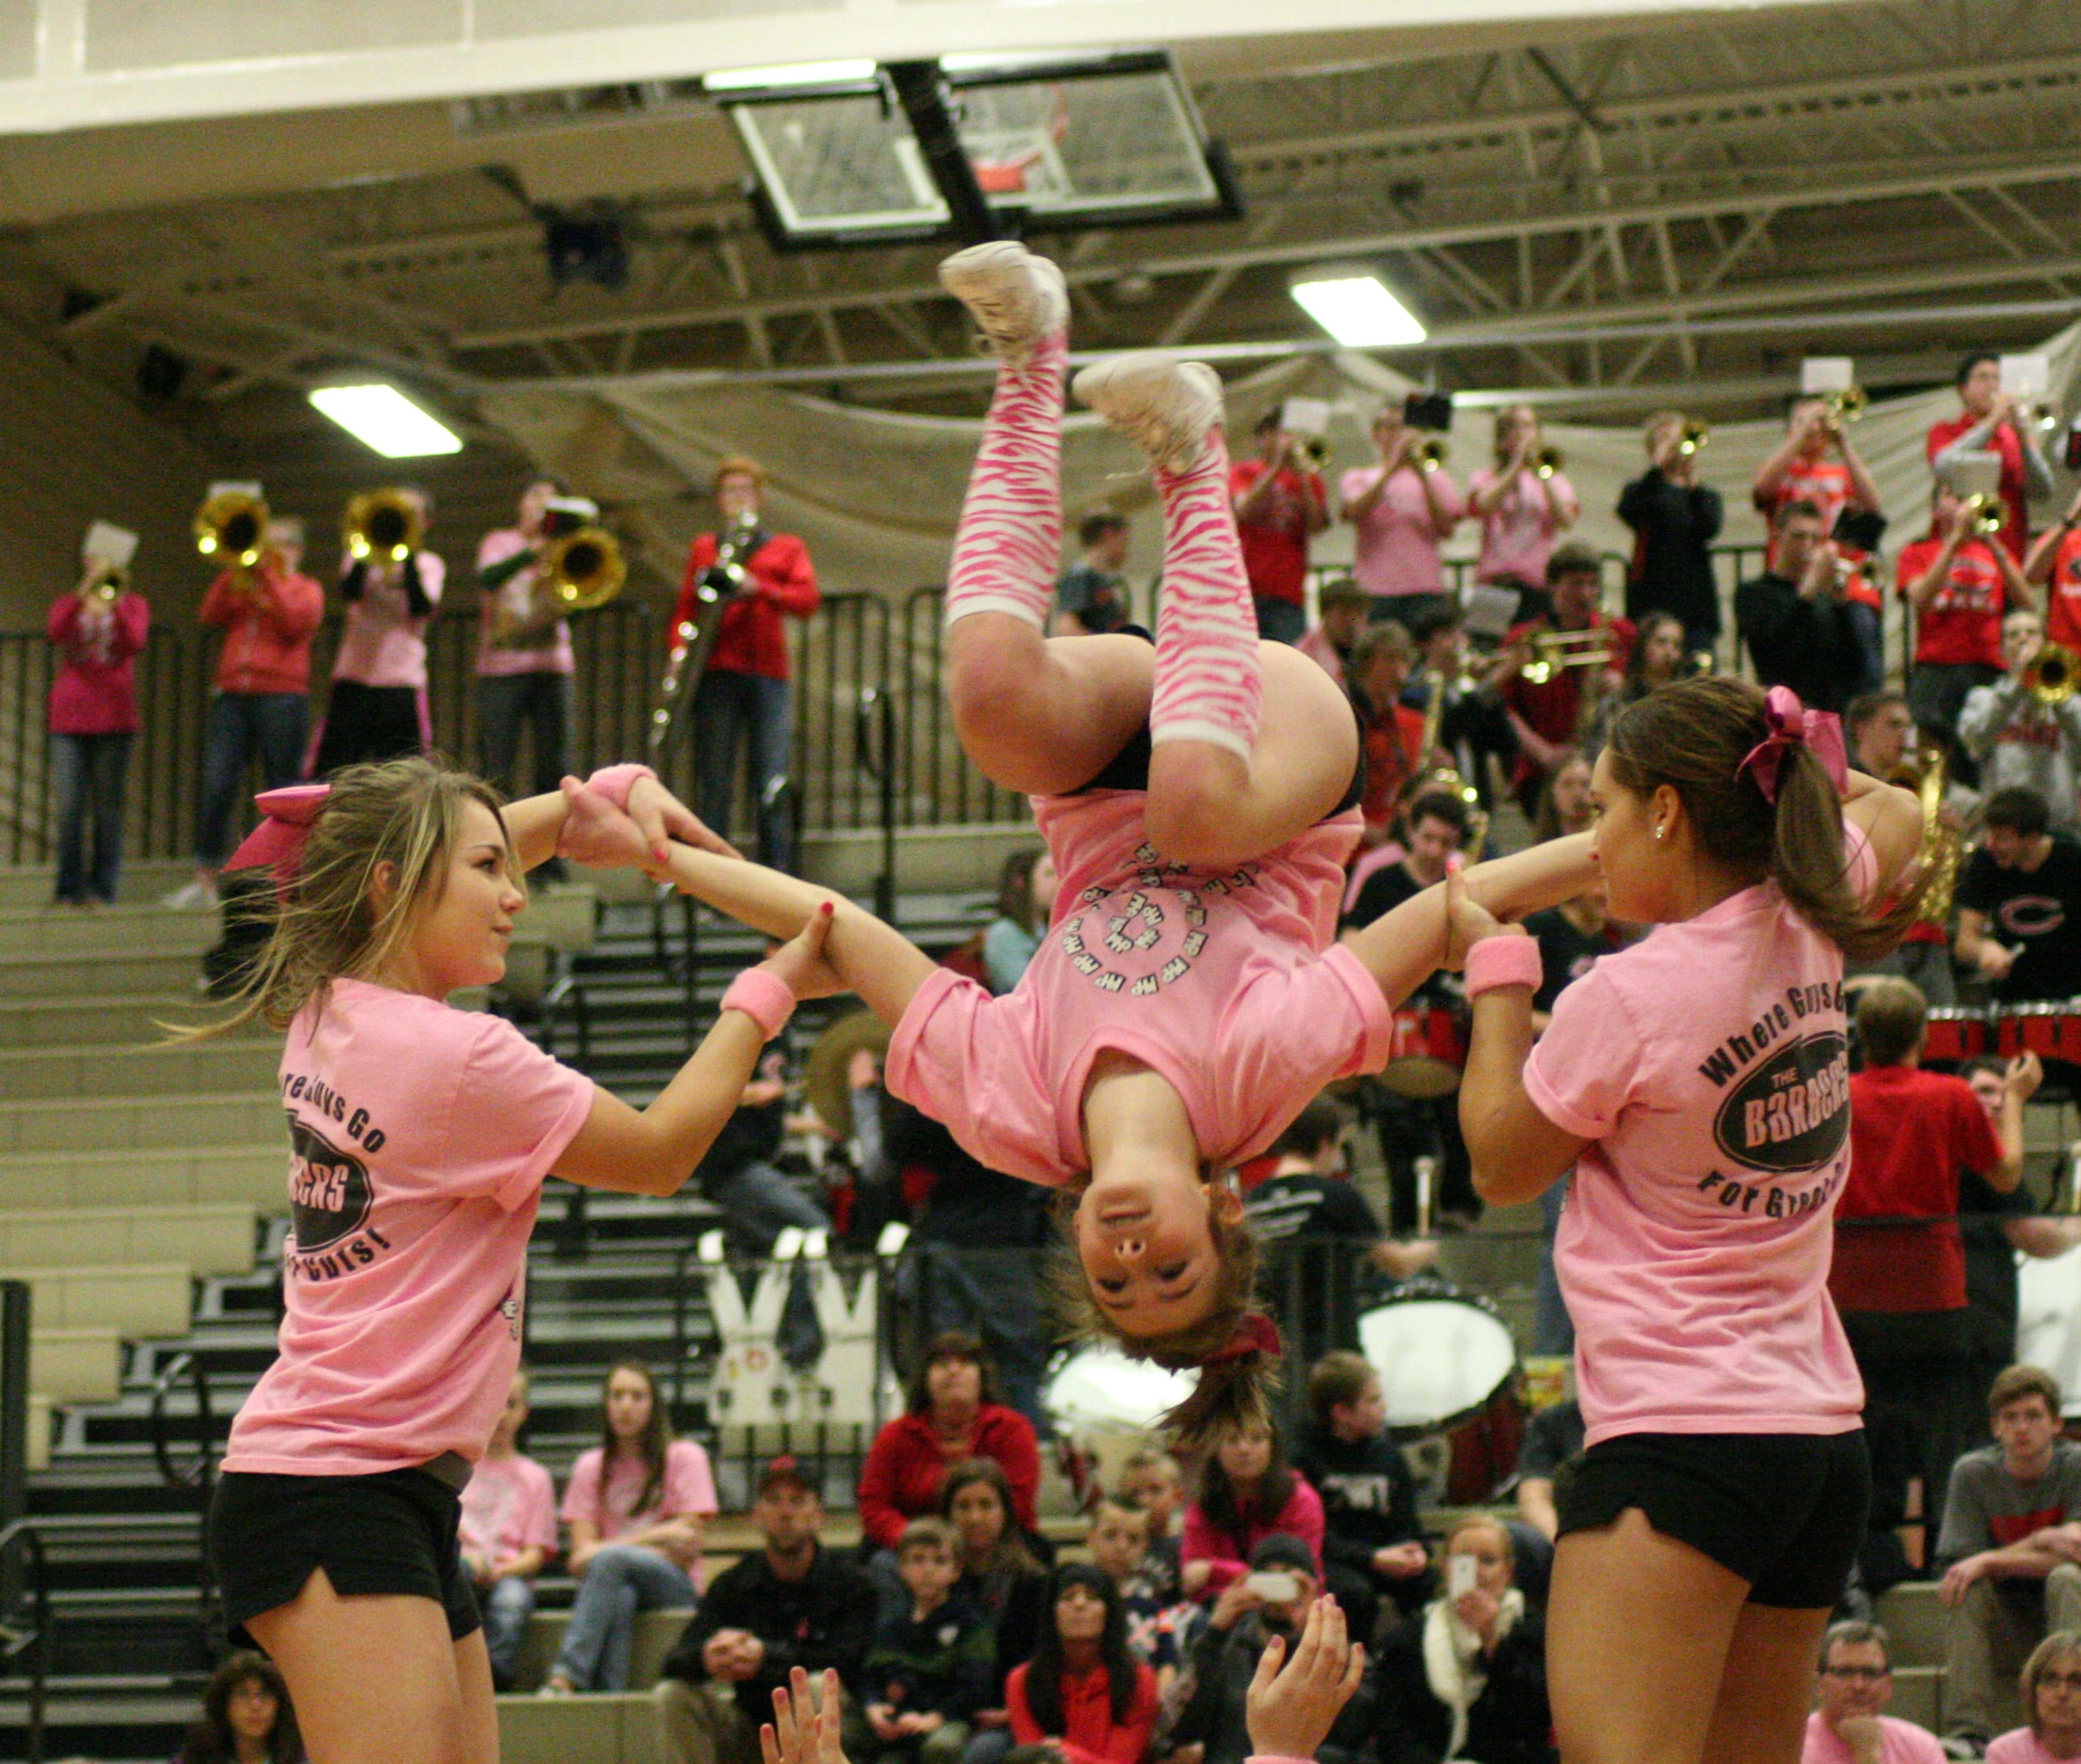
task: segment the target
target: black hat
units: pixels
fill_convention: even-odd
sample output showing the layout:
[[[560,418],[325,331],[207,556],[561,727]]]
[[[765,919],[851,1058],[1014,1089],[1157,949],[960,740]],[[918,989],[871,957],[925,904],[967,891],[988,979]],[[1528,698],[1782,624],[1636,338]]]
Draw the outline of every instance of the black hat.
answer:
[[[757,1488],[758,1497],[762,1498],[775,1488],[783,1485],[791,1486],[821,1499],[821,1491],[817,1484],[805,1470],[796,1458],[791,1455],[780,1455],[769,1460],[762,1468]]]
[[[1316,1577],[1318,1571],[1314,1555],[1305,1541],[1290,1534],[1274,1533],[1261,1541],[1251,1553],[1249,1566],[1254,1571],[1286,1569]]]

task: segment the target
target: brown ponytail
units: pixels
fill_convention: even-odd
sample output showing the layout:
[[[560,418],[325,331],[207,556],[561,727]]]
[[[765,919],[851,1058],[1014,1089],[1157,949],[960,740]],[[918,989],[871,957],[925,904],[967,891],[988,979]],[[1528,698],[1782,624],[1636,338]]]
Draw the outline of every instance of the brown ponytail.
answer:
[[[1774,805],[1742,762],[1769,734],[1764,693],[1752,685],[1722,675],[1664,685],[1627,707],[1614,723],[1607,745],[1612,776],[1624,788],[1642,797],[1666,784],[1675,790],[1705,857],[1735,875],[1775,882],[1795,911],[1850,957],[1865,961],[1890,952],[1913,920],[1927,880],[1919,877],[1879,915],[1869,912],[1851,890],[1844,844],[1841,800],[1821,759],[1807,746],[1795,743],[1782,754]]]

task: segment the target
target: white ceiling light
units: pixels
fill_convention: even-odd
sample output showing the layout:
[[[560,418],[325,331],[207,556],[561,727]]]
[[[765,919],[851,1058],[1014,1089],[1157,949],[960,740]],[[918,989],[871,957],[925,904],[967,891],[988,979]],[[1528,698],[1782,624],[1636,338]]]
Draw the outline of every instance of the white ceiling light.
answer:
[[[1308,272],[1292,283],[1289,291],[1297,302],[1340,344],[1353,347],[1405,345],[1423,342],[1427,334],[1423,325],[1374,273],[1358,270],[1337,269]]]
[[[877,63],[868,58],[770,66],[711,73],[703,76],[703,89],[710,94],[823,87],[875,81],[878,74]]]
[[[309,403],[376,452],[392,458],[453,453],[462,448],[462,439],[423,409],[388,383],[318,388],[309,393]]]

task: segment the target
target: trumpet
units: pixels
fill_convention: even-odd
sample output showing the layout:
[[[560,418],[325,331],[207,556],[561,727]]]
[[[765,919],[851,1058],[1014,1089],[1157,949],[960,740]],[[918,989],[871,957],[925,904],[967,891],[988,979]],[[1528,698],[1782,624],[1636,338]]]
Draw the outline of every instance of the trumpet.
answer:
[[[1330,445],[1326,436],[1303,434],[1297,436],[1294,450],[1299,458],[1310,470],[1319,471],[1327,460]]]
[[[425,519],[418,498],[406,490],[387,488],[358,494],[347,503],[342,521],[342,539],[351,556],[359,563],[374,559],[386,562],[403,563],[418,548],[424,534]]]
[[[264,550],[270,512],[265,500],[241,491],[225,491],[206,498],[193,518],[193,529],[198,551],[206,557],[227,559],[240,568],[250,569],[257,563]]]
[[[1711,435],[1710,426],[1702,419],[1692,419],[1684,422],[1677,448],[1678,453],[1687,456],[1695,455],[1709,444]]]
[[[620,593],[626,578],[626,563],[618,541],[603,526],[587,524],[551,540],[543,550],[539,566],[539,580],[567,611],[588,611],[609,603]]]
[[[1441,469],[1450,457],[1450,444],[1442,436],[1433,436],[1426,438],[1411,450],[1408,456],[1408,462],[1416,465],[1422,471],[1429,472]]]
[[[2067,700],[2081,684],[2081,656],[2062,644],[2049,641],[2043,644],[2033,660],[2026,666],[2021,680],[2026,691],[2039,704],[2050,708]]]
[[[1964,499],[1964,507],[1968,512],[1970,532],[1983,537],[1990,537],[1999,533],[2006,525],[2007,512],[2006,506],[1997,494],[1978,492]]]
[[[94,583],[89,592],[94,599],[104,606],[111,606],[128,590],[130,584],[130,572],[126,567],[113,565],[108,567]]]
[[[1520,669],[1520,677],[1531,685],[1548,683],[1565,669],[1576,668],[1602,668],[1608,666],[1613,657],[1605,633],[1600,631],[1535,631],[1530,639],[1531,657]]]
[[[1561,470],[1564,461],[1563,453],[1557,447],[1547,445],[1540,448],[1534,457],[1535,475],[1542,479],[1550,478]]]
[[[1850,385],[1826,393],[1823,400],[1827,413],[1827,426],[1832,432],[1840,434],[1844,425],[1860,420],[1868,408],[1868,394],[1860,387]]]

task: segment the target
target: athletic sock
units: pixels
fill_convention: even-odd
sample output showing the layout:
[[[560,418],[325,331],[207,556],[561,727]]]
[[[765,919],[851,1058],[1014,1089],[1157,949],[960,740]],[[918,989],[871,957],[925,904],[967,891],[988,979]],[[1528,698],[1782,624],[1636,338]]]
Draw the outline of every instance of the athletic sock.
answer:
[[[1261,721],[1262,674],[1254,602],[1244,569],[1229,497],[1229,462],[1220,430],[1215,429],[1196,463],[1180,473],[1158,469],[1155,475],[1166,524],[1162,593],[1150,724],[1152,743],[1192,739],[1224,746],[1249,761]]]
[[[1060,431],[1067,355],[1067,336],[1057,334],[1038,343],[1024,367],[1002,364],[960,519],[949,576],[944,615],[948,624],[985,610],[1011,614],[1046,632],[1060,558],[1062,522],[1060,475]]]

